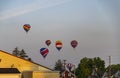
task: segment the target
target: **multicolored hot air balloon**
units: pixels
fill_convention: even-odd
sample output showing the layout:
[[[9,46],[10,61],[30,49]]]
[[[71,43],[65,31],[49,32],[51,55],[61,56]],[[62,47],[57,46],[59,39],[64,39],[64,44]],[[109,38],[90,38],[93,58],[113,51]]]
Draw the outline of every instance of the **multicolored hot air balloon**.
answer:
[[[28,24],[24,24],[23,27],[23,28],[27,33],[30,29],[32,27]]]
[[[45,42],[48,47],[51,43],[51,40],[46,40]]]
[[[63,45],[61,41],[59,40],[57,40],[55,44],[56,48],[60,51]]]
[[[40,54],[45,58],[49,52],[50,51],[46,48],[41,48],[40,50]]]
[[[74,65],[70,63],[69,63],[67,64],[66,65],[66,66],[69,70],[70,72],[71,70]]]
[[[71,42],[71,46],[74,48],[76,48],[78,44],[79,43],[75,40],[72,40]]]

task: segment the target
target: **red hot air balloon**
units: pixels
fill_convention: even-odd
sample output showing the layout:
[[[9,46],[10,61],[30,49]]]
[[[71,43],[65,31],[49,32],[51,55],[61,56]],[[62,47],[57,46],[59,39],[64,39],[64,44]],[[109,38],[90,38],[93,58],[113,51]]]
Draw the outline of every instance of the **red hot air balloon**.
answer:
[[[50,51],[46,48],[41,48],[40,50],[40,54],[45,58],[49,52]]]
[[[46,40],[45,42],[48,47],[51,43],[51,40]]]
[[[30,29],[32,27],[28,24],[24,24],[23,27],[23,28],[27,33]]]
[[[74,65],[70,63],[69,63],[65,65],[67,66],[66,67],[71,71],[71,70]]]
[[[62,47],[63,46],[61,41],[59,40],[57,40],[55,44],[56,44],[56,48],[60,51]]]
[[[71,46],[74,48],[76,48],[78,44],[79,43],[75,40],[71,41]]]

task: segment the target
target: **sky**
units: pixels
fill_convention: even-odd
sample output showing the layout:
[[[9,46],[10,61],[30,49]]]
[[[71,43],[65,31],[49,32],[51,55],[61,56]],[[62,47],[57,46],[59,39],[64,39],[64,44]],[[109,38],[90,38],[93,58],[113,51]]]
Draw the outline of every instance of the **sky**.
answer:
[[[119,34],[120,26],[120,0],[0,0],[0,49],[7,52],[12,53],[12,52],[17,46],[19,50],[24,49],[28,56],[32,58],[33,61],[42,65],[52,68],[54,67],[55,63],[58,59],[64,60],[68,60],[65,62],[75,64],[77,68],[77,66],[82,58],[86,57],[90,58],[99,57],[106,62],[106,67],[109,63],[109,56],[111,56],[111,64],[120,64],[120,32]],[[40,48],[44,48],[42,47],[48,48],[49,52],[45,59],[44,59],[40,53]],[[58,40],[61,40],[63,44],[62,50],[58,51],[55,46],[55,42]],[[71,46],[70,43],[73,39],[78,41],[78,45],[74,50]],[[23,25],[25,24],[30,24],[31,28],[27,34],[24,30]],[[53,43],[48,47],[44,42],[49,39]]]

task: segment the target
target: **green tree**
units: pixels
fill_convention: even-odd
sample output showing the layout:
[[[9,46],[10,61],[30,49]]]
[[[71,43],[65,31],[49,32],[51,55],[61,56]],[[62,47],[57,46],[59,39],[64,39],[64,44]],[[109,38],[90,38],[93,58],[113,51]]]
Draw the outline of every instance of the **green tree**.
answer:
[[[21,56],[19,57],[26,58],[29,56],[25,53],[24,49],[22,49],[19,54]]]
[[[79,64],[77,69],[76,70],[76,74],[77,78],[87,78],[90,73],[90,72],[89,68],[87,64],[89,59],[85,57],[86,58],[81,59],[80,64]]]
[[[95,70],[99,77],[102,77],[102,75],[105,69],[105,62],[98,57],[92,58],[83,57],[85,58],[81,59],[79,64],[77,68],[76,69],[76,74],[77,78],[86,78],[92,74],[93,70]]]
[[[17,47],[13,50],[12,54],[19,57],[19,56],[20,50],[19,52],[18,47]]]
[[[95,57],[94,60],[94,65],[98,76],[101,78],[105,70],[105,64],[104,60],[100,60],[102,59],[98,57]]]
[[[30,57],[29,58],[24,49],[20,50],[22,51],[18,50],[18,47],[17,47],[13,50],[12,54],[18,57],[20,57],[26,59],[30,61],[32,61]]]
[[[107,67],[106,70],[109,70],[109,67],[111,68],[111,75],[115,74],[117,71],[120,71],[120,64],[113,64],[113,65]]]
[[[59,59],[55,64],[54,70],[60,71],[60,74],[63,70],[64,72],[64,67],[63,62]]]

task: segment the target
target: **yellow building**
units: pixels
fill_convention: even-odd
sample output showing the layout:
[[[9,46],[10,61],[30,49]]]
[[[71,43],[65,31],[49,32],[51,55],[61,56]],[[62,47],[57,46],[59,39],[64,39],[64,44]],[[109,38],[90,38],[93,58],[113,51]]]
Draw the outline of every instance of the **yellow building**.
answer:
[[[0,73],[0,78],[5,78],[4,76],[5,74],[6,78],[60,78],[59,77],[59,72],[58,71],[54,71],[51,69],[42,65],[29,61],[19,57],[17,57],[7,52],[0,50],[0,68],[16,68],[21,72],[18,74],[16,74],[20,76],[17,76],[15,74],[11,73],[13,74],[8,74],[11,76],[11,77],[7,77],[9,75],[7,74],[7,76],[5,73],[3,74]],[[14,75],[16,76],[12,77]]]

